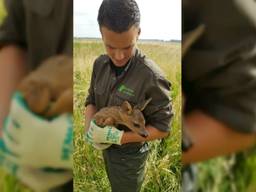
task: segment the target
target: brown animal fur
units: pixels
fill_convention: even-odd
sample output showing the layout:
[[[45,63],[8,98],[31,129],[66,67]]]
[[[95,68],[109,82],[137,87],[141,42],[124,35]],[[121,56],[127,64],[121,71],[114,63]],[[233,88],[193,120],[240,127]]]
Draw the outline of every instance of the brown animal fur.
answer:
[[[200,25],[191,31],[188,32],[183,35],[182,46],[182,57],[184,57],[187,52],[188,52],[190,47],[197,41],[199,37],[201,37],[203,33],[205,30],[205,25],[202,24]]]
[[[97,125],[102,126],[110,125],[112,126],[116,126],[120,124],[125,126],[134,132],[144,137],[148,137],[148,133],[145,127],[145,120],[143,115],[142,112],[147,105],[151,100],[151,98],[144,103],[140,106],[139,105],[132,108],[132,107],[128,101],[124,101],[122,105],[120,106],[105,107],[100,110],[94,115],[94,119],[95,119]]]
[[[47,117],[54,116],[63,113],[68,112],[72,112],[73,108],[73,67],[72,58],[62,55],[60,56],[55,56],[48,59],[39,66],[36,70],[32,72],[19,84],[18,89],[22,94],[29,107],[33,112],[41,115]]]

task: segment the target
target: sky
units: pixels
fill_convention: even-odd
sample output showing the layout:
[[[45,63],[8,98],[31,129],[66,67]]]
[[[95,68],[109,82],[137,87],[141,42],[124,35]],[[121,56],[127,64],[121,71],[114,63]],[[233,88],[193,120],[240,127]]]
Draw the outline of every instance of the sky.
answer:
[[[181,0],[135,0],[138,4],[141,14],[141,32],[140,39],[147,39],[170,40],[181,40]],[[80,37],[99,38],[101,37],[98,26],[97,19],[98,10],[102,0],[74,0],[74,37]]]

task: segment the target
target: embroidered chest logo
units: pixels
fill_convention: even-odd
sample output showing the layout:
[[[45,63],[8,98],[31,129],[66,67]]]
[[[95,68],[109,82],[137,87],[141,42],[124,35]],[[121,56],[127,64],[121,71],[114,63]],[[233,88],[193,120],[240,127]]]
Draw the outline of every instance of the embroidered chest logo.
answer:
[[[130,96],[134,96],[134,90],[131,89],[127,87],[123,84],[121,84],[118,89],[119,92]]]

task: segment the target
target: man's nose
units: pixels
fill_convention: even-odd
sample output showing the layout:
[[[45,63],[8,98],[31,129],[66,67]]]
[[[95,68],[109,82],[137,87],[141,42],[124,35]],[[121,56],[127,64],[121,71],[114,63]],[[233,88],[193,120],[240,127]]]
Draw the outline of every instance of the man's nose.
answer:
[[[116,60],[120,60],[124,59],[125,56],[122,50],[116,50],[114,55],[115,59]]]

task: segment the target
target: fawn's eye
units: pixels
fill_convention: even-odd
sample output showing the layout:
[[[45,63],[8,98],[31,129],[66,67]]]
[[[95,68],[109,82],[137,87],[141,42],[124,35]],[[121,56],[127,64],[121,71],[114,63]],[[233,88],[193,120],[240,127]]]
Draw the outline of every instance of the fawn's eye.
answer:
[[[140,127],[141,126],[137,123],[134,123],[132,124],[136,127]]]

